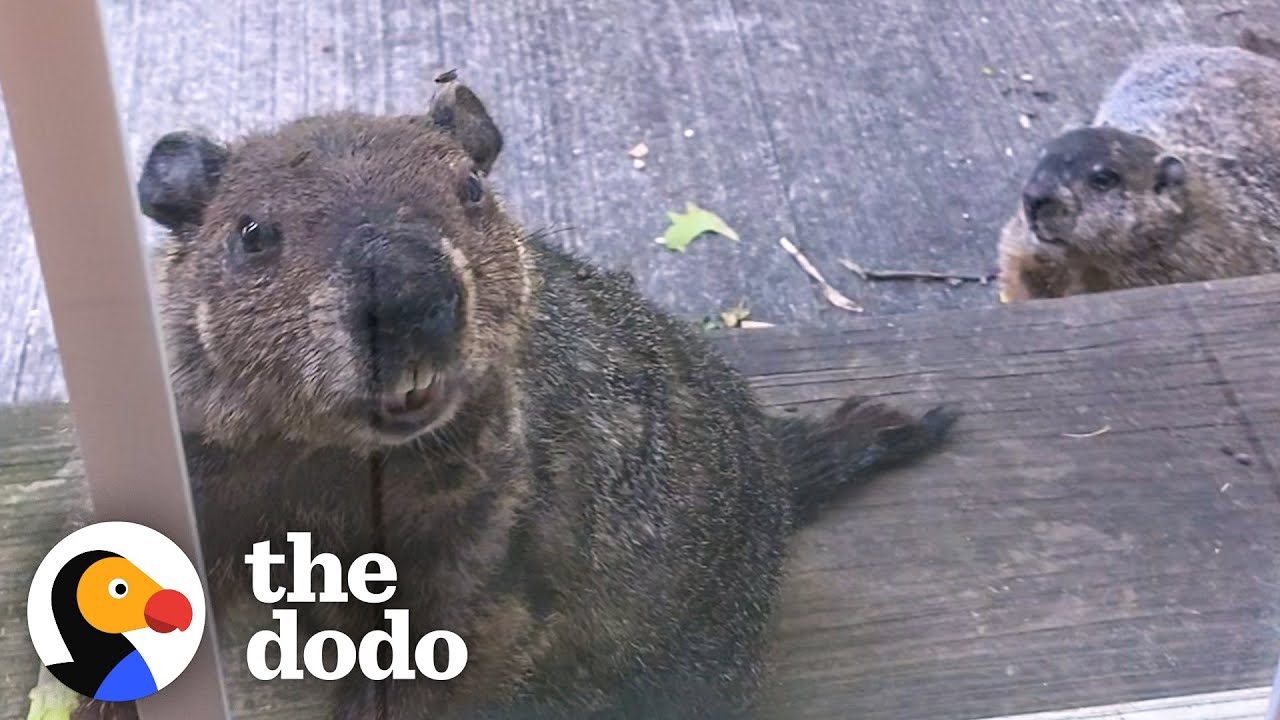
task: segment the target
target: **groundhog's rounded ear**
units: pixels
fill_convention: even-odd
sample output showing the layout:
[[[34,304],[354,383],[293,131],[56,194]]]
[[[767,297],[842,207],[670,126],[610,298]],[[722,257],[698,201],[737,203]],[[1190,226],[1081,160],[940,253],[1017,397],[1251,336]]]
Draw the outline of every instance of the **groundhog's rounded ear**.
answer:
[[[1161,193],[1182,188],[1186,180],[1186,168],[1184,162],[1178,157],[1171,155],[1162,155],[1156,159],[1155,186],[1155,192]]]
[[[187,132],[174,132],[163,136],[153,147],[145,163],[137,188],[142,212],[160,224],[172,229],[185,225],[199,224],[205,208],[213,196],[227,158],[227,149],[207,138]]]
[[[470,89],[453,79],[453,72],[441,76],[438,80],[441,84],[431,102],[429,114],[431,120],[436,126],[451,132],[474,161],[477,171],[484,175],[490,171],[503,146],[503,136],[481,101]]]

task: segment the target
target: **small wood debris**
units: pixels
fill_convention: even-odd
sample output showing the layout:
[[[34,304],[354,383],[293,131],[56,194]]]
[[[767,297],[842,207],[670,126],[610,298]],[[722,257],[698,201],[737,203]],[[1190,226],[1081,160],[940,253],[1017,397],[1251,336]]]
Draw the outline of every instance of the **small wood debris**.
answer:
[[[752,329],[763,329],[777,326],[773,323],[751,320],[742,320],[738,327],[745,330]]]
[[[683,136],[686,138],[691,138],[695,135],[695,131],[691,128],[686,128],[683,132]]]
[[[629,150],[627,154],[634,159],[642,159],[648,156],[650,151],[648,146],[644,142],[640,142]]]
[[[1032,125],[1031,116],[1025,113],[1020,113],[1018,119],[1019,125],[1024,129],[1030,129]]]
[[[1030,73],[1024,73],[1018,76],[1020,80],[1026,83],[1030,83],[1034,82],[1034,76]]]
[[[633,167],[637,170],[643,170],[646,166],[646,162],[642,159],[636,157],[633,161]]]
[[[745,300],[742,300],[735,306],[720,313],[720,318],[725,327],[734,328],[740,327],[741,323],[746,320],[750,315],[750,311],[746,306]]]
[[[826,300],[835,307],[851,312],[860,313],[864,311],[862,307],[838,291],[828,283],[817,269],[797,247],[787,237],[783,237],[778,240],[784,250],[789,253],[805,273],[818,283]]]
[[[1243,452],[1238,452],[1233,448],[1227,445],[1223,445],[1219,448],[1223,454],[1230,457],[1238,463],[1245,466],[1251,466],[1253,462],[1253,458],[1250,454]]]
[[[1097,430],[1086,433],[1062,433],[1063,437],[1078,439],[1087,439],[1097,437],[1110,432],[1112,428],[1109,424],[1107,424]]]

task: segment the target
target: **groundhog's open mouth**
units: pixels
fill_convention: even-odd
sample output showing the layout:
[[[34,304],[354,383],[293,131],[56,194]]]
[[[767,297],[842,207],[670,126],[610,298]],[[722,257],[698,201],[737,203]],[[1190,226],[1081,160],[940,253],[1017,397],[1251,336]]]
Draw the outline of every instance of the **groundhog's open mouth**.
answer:
[[[463,384],[459,378],[450,373],[435,373],[424,382],[419,381],[412,387],[386,393],[370,402],[369,422],[375,431],[393,443],[406,441],[432,430],[446,423],[456,410],[463,396]]]

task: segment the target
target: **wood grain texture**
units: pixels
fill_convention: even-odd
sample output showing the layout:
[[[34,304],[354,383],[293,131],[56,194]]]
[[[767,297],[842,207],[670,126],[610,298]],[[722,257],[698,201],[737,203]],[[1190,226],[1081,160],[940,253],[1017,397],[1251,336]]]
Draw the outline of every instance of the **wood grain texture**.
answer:
[[[780,644],[777,718],[898,718],[904,709],[929,709],[934,718],[980,717],[1268,684],[1280,636],[1279,476],[1274,411],[1280,404],[1273,348],[1280,344],[1280,276],[1203,286],[1115,293],[1090,299],[851,323],[838,333],[818,334],[792,330],[729,336],[724,343],[769,404],[818,410],[849,394],[866,393],[920,403],[942,400],[962,403],[967,412],[949,451],[839,504],[797,542]]]
[[[782,412],[816,412],[853,393],[891,399],[921,409],[940,401],[959,402],[966,412],[945,452],[839,500],[794,545],[777,647],[776,684],[768,691],[769,717],[803,720],[932,718],[966,720],[1258,687],[1270,682],[1280,641],[1280,479],[1278,468],[1280,383],[1273,350],[1280,345],[1279,275],[1211,284],[1153,289],[987,309],[861,319],[825,331],[782,329],[722,334],[716,342],[751,379],[762,401]],[[0,411],[0,720],[16,720],[36,670],[23,619],[26,583],[41,554],[57,540],[69,511],[84,502],[63,407]],[[287,708],[258,684],[234,692],[244,717],[313,718],[315,708]]]
[[[1069,0],[1052,5],[981,0],[794,0],[533,0],[517,3],[494,0],[324,0],[296,4],[279,0],[106,0],[103,4],[130,153],[139,166],[153,140],[172,128],[200,128],[226,138],[309,113],[347,107],[372,112],[413,112],[426,105],[435,72],[454,67],[484,95],[509,138],[494,178],[528,226],[559,229],[558,240],[607,266],[632,269],[649,297],[688,318],[700,318],[746,299],[756,318],[777,323],[839,323],[845,313],[826,304],[776,241],[788,236],[839,288],[874,314],[990,305],[995,291],[987,285],[860,281],[837,264],[845,256],[872,267],[983,271],[993,265],[995,234],[1036,145],[1068,121],[1082,118],[1130,54],[1158,42],[1225,41],[1246,21],[1280,26],[1280,0]],[[11,149],[0,122],[0,404],[62,399],[65,393]],[[665,228],[665,212],[692,200],[723,215],[744,241],[700,240],[687,255],[673,255],[651,243]],[[652,148],[644,171],[635,171],[625,151],[640,140]],[[1035,113],[1030,130],[1017,123],[1022,112]]]
[[[88,494],[80,463],[73,458],[74,438],[66,406],[49,407],[11,407],[0,410],[0,720],[20,720],[26,717],[26,695],[36,681],[39,664],[27,633],[26,602],[32,576],[41,559],[66,532],[70,523],[88,511]]]

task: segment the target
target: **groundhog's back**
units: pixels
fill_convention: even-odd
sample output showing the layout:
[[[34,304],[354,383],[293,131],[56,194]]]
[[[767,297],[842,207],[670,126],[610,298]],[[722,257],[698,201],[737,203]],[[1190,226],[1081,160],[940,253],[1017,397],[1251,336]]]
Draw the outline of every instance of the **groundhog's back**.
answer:
[[[617,646],[666,644],[666,650],[649,656],[667,658],[672,666],[660,669],[664,688],[681,677],[698,686],[680,690],[686,698],[700,698],[723,681],[735,696],[757,684],[761,675],[760,656],[774,607],[791,516],[791,483],[779,459],[779,449],[743,379],[718,357],[694,329],[653,309],[623,276],[598,270],[570,256],[535,242],[536,310],[521,363],[523,410],[535,466],[548,469],[546,495],[570,505],[561,516],[583,520],[572,529],[590,549],[590,563],[600,569],[564,613],[593,634],[578,639],[602,646],[624,638],[630,628],[646,628],[645,633]],[[639,668],[617,668],[625,673],[642,674]]]
[[[1139,55],[1108,90],[1095,117],[1094,125],[1108,125],[1146,136],[1171,147],[1203,149],[1228,156],[1246,152],[1269,152],[1280,156],[1280,61],[1236,47],[1175,46],[1159,48]]]

